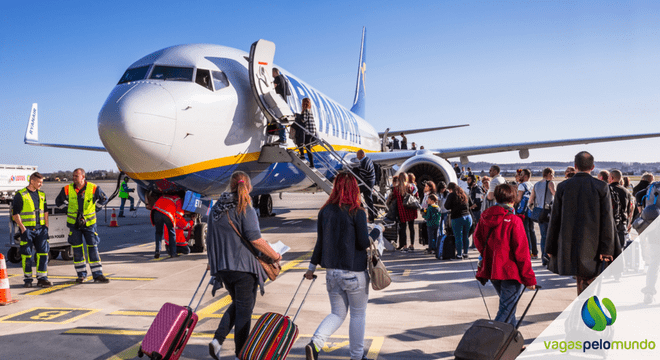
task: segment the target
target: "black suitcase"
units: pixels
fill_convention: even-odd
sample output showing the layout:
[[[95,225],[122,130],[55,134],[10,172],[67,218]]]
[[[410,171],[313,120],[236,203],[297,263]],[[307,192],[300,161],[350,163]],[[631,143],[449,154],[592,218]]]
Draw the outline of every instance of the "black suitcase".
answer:
[[[438,247],[440,251],[436,253],[436,258],[444,260],[450,260],[455,258],[456,254],[455,239],[453,235],[443,235],[441,239],[438,242]]]
[[[477,320],[466,332],[459,343],[454,354],[456,360],[502,360],[515,359],[521,352],[523,348],[524,339],[518,328],[532,303],[540,287],[538,284],[531,300],[521,317],[516,327],[508,323],[509,317],[506,322],[502,322],[484,319]],[[514,308],[516,307],[525,290],[523,289],[517,299]],[[509,316],[513,316],[512,312]]]

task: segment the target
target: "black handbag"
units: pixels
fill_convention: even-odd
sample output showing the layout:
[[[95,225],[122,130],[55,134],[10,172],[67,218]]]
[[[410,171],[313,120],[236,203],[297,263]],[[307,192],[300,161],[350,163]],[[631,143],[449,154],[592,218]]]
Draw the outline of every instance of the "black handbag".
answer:
[[[419,209],[421,207],[418,198],[413,195],[409,193],[406,193],[403,198],[403,203],[404,207],[409,208]]]

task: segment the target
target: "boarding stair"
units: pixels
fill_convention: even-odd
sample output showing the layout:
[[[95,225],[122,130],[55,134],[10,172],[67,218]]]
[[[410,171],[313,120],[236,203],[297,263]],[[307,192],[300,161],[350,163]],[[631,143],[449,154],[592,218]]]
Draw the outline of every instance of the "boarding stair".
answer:
[[[286,149],[284,144],[274,143],[265,144],[260,155],[259,162],[265,163],[284,162],[290,162],[303,172],[306,176],[312,180],[319,189],[331,195],[333,183],[315,167],[311,167],[308,162],[300,157],[299,153],[302,147]],[[314,141],[306,145],[313,149],[316,145],[322,147],[329,156],[328,158],[317,156],[314,157],[315,164],[319,164],[328,171],[329,175],[333,178],[341,171],[348,171],[356,178],[359,186],[366,186],[359,176],[357,176],[353,170],[354,164],[350,164],[345,158],[335,151],[332,145],[323,139],[318,137],[314,136]],[[376,195],[379,200],[374,202],[374,207],[367,209],[378,217],[379,215],[379,208],[387,208],[376,204],[379,202],[385,204],[385,199],[381,193],[372,189],[372,194]],[[311,133],[295,122],[290,126],[296,129],[295,131],[302,131],[311,136]],[[331,162],[333,160],[341,164],[341,168],[337,169]]]

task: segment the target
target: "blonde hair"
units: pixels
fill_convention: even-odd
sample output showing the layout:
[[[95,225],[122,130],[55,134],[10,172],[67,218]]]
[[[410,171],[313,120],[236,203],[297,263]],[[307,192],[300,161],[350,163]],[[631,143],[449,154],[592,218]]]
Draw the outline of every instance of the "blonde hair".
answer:
[[[245,172],[241,171],[237,171],[232,174],[230,179],[229,188],[229,192],[236,193],[238,202],[237,209],[238,214],[245,213],[248,206],[252,206],[252,200],[250,196],[250,193],[252,189],[251,182],[249,176]]]

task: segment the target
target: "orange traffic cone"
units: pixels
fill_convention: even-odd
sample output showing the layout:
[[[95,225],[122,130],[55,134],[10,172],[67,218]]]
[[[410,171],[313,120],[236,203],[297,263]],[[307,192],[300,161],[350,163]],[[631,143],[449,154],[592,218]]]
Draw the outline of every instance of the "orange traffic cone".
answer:
[[[6,264],[5,260],[4,255],[0,253],[0,306],[3,306],[17,302],[19,300],[12,300],[11,298],[9,282],[6,268]]]
[[[109,225],[109,227],[119,227],[117,220],[117,216],[116,215],[114,207],[111,216],[111,221]]]

